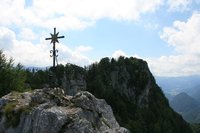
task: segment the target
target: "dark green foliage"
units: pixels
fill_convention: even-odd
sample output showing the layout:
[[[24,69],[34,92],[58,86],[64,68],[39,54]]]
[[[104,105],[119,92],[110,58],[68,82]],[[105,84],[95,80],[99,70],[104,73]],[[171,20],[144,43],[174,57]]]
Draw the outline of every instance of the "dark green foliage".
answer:
[[[16,106],[18,103],[14,101],[12,102],[11,102],[5,105],[4,109],[4,113],[1,115],[5,115],[7,123],[6,123],[7,125],[5,126],[10,127],[14,127],[18,126],[18,125],[20,121],[20,117],[23,112],[25,113],[29,113],[32,109],[31,105],[29,108],[29,106],[16,108]]]
[[[27,76],[26,83],[30,88],[34,89],[45,88],[43,87],[47,84],[49,84],[49,71],[47,68],[45,71],[41,70],[35,70],[34,68],[31,70],[26,69],[28,70],[26,70]]]
[[[84,68],[71,64],[66,64],[65,66],[61,64],[54,68],[52,67],[48,69],[44,70],[34,70],[36,69],[30,70],[26,70],[27,76],[27,81],[26,79],[27,86],[28,84],[30,88],[35,89],[43,88],[47,86],[54,87],[63,87],[63,82],[75,79],[79,79],[81,75],[86,75],[86,71]]]
[[[68,64],[70,63],[66,64],[64,67],[64,65],[60,65],[56,66],[57,67],[53,69],[55,70],[51,70],[52,69],[54,68],[50,68],[50,71],[51,71],[55,74],[56,86],[58,86],[62,88],[64,87],[63,83],[65,82],[69,82],[71,80],[77,79],[77,80],[82,76],[84,75],[85,77],[86,73],[85,69],[76,65],[72,64]]]
[[[79,79],[81,75],[86,75],[86,73],[85,69],[76,65],[72,64],[69,64],[69,63],[65,65],[65,76],[69,79]]]
[[[53,70],[57,78],[57,85],[60,86],[62,85],[62,80],[64,76],[65,71],[65,67],[63,65],[59,65],[55,68],[55,72],[53,69],[52,72]]]
[[[103,97],[106,96],[104,94],[106,90],[106,93],[113,94],[113,90],[115,92],[121,93],[119,88],[113,88],[115,87],[119,87],[123,84],[126,83],[127,87],[129,88],[134,87],[136,95],[140,95],[142,91],[143,90],[144,90],[146,85],[148,81],[148,71],[143,67],[146,67],[146,63],[145,65],[140,63],[140,61],[133,59],[135,58],[130,58],[130,61],[128,58],[120,57],[117,61],[113,59],[112,58],[111,62],[109,58],[103,58],[100,62],[99,64],[93,64],[86,69],[88,69],[87,74],[87,86],[88,90],[95,94],[99,97]],[[111,78],[112,73],[116,73],[117,74],[113,76],[118,76],[117,81],[114,81],[119,85],[112,85],[113,82]],[[103,92],[102,96],[101,95]]]
[[[26,74],[24,70],[23,71],[23,66],[19,64],[15,66],[12,59],[8,60],[6,58],[1,49],[0,51],[0,96],[2,96],[14,90],[19,91],[23,91],[25,87]]]
[[[120,125],[130,129],[131,132],[142,133],[190,133],[192,132],[188,124],[183,120],[181,116],[174,112],[169,106],[168,102],[160,88],[156,85],[155,81],[149,70],[146,62],[140,59],[132,58],[119,57],[119,60],[104,58],[97,64],[97,63],[90,65],[87,69],[87,89],[94,95],[99,98],[105,99],[112,108],[115,116]],[[144,100],[140,101],[141,96],[147,88],[150,88],[148,96],[148,100]]]
[[[161,91],[161,89],[155,84],[156,85],[152,87],[152,91],[150,92],[149,105],[150,103],[149,110],[150,110],[154,113],[155,117],[155,119],[153,119],[151,116],[150,119],[153,120],[155,120],[159,126],[162,132],[182,133],[188,133],[192,132],[190,128],[188,123],[184,122],[183,118],[178,114],[174,112],[170,107],[169,109],[169,104],[168,102]],[[152,126],[154,126],[153,124]]]
[[[16,127],[18,124],[20,120],[21,110],[14,110],[14,109],[16,105],[16,103],[14,102],[10,102],[12,103],[8,103],[4,108],[5,116],[6,116],[7,124],[6,126],[9,127],[13,126],[11,127]]]
[[[33,107],[37,105],[33,104],[32,105],[32,101],[29,105],[22,106],[22,105],[19,101],[15,100],[11,101],[9,101],[9,102],[2,106],[0,118],[2,118],[2,116],[5,116],[6,120],[6,126],[9,127],[14,127],[18,126],[18,125],[20,121],[21,114],[24,113],[26,114],[31,112]],[[9,96],[11,99],[15,99],[22,98],[23,96],[20,92],[16,92],[14,91],[10,93]]]

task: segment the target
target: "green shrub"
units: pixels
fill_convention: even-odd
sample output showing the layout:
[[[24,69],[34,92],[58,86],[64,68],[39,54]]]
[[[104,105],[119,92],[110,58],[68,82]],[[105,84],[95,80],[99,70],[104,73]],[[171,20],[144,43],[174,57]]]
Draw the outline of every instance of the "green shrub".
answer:
[[[9,127],[17,127],[20,121],[20,117],[22,113],[28,113],[32,110],[32,106],[26,106],[16,107],[19,103],[15,101],[8,103],[4,106],[3,111],[4,109],[4,113],[1,114],[4,115],[5,115],[6,119],[6,126]]]
[[[20,64],[14,65],[14,60],[12,59],[7,59],[3,53],[1,49],[0,51],[0,83],[0,97],[14,90],[17,91],[22,91],[25,87],[26,74],[24,70],[23,71],[23,66]]]
[[[11,102],[7,104],[6,104],[4,108],[4,113],[6,117],[6,123],[7,121],[6,126],[8,127],[12,127],[10,126],[15,127],[19,124],[21,112],[21,109],[17,110],[15,108],[17,103],[15,102]]]

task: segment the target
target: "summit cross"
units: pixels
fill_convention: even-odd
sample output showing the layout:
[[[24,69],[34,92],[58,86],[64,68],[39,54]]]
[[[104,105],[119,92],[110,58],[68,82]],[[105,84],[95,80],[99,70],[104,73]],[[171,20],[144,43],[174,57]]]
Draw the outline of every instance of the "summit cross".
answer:
[[[49,52],[53,54],[49,56],[53,57],[53,67],[55,67],[55,63],[56,57],[59,56],[55,54],[59,51],[56,49],[55,50],[55,46],[56,42],[59,43],[58,39],[63,38],[65,37],[63,36],[58,36],[59,32],[57,34],[56,32],[56,28],[54,28],[54,34],[50,33],[51,37],[49,38],[45,38],[45,40],[51,40],[51,43],[53,43],[53,50],[49,50],[51,51]]]

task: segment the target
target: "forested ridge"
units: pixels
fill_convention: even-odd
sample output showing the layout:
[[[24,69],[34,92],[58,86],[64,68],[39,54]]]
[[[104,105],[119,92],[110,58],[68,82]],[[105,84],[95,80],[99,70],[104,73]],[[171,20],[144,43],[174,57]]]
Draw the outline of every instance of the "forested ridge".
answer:
[[[51,86],[52,80],[54,80],[57,87],[63,87],[63,80],[75,80],[81,77],[86,81],[87,85],[86,90],[94,94],[97,98],[101,98],[106,100],[106,101],[112,108],[115,116],[120,125],[128,128],[131,132],[136,133],[191,133],[192,131],[188,123],[183,120],[181,116],[174,112],[169,106],[168,101],[159,87],[156,83],[154,78],[149,70],[146,62],[140,59],[132,58],[120,57],[117,59],[104,58],[98,63],[94,63],[84,68],[71,64],[62,65],[58,65],[55,69],[51,68],[43,70],[31,69],[25,69],[21,64],[14,65],[12,59],[6,59],[2,51],[0,53],[0,95],[2,96],[12,91],[24,91],[32,89],[36,89]],[[53,70],[56,76],[53,76],[52,72]]]

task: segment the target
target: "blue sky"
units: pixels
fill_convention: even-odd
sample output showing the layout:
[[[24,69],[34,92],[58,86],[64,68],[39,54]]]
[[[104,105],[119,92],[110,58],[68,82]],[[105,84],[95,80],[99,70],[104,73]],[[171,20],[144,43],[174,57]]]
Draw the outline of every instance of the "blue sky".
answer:
[[[199,75],[200,71],[200,0],[113,0],[0,0],[0,47],[8,57],[13,57],[15,62],[19,62],[26,66],[38,66],[42,67],[52,65],[52,60],[49,55],[49,50],[53,49],[49,41],[45,41],[45,37],[50,37],[49,33],[53,33],[53,28],[56,27],[60,34],[65,36],[57,46],[59,53],[58,62],[63,64],[72,63],[83,66],[99,60],[104,57],[112,57],[116,58],[121,55],[130,57],[131,56],[137,57],[146,60],[153,74],[159,76],[176,76]]]

